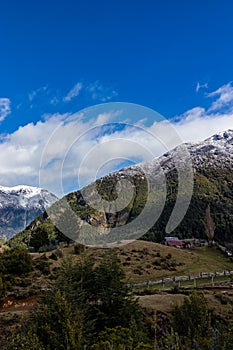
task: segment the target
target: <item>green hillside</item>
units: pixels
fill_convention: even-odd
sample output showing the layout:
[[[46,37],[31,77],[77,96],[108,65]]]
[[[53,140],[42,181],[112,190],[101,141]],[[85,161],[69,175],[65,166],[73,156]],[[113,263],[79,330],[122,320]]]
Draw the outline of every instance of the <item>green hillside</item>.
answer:
[[[127,178],[133,183],[134,195],[129,205],[121,211],[114,213],[106,213],[100,212],[87,204],[83,197],[83,193],[91,192],[96,184],[92,184],[80,191],[72,192],[52,206],[48,212],[51,217],[56,216],[56,220],[51,220],[45,212],[36,219],[22,232],[15,236],[11,242],[20,241],[24,241],[28,246],[30,240],[28,237],[34,235],[35,228],[41,228],[41,231],[46,231],[50,238],[57,237],[59,230],[55,228],[53,222],[57,223],[59,228],[65,227],[65,231],[69,237],[80,242],[88,242],[88,227],[100,227],[105,228],[112,227],[123,226],[134,220],[144,208],[147,197],[147,182],[142,176],[136,175]],[[196,171],[194,175],[194,187],[192,199],[186,215],[180,224],[172,234],[181,238],[206,238],[205,231],[205,212],[206,208],[210,203],[211,213],[216,227],[214,239],[220,243],[233,242],[233,176],[230,169],[213,169],[209,168]],[[177,175],[174,171],[167,174],[167,195],[165,207],[159,219],[151,229],[144,235],[143,239],[158,242],[162,242],[166,234],[165,229],[170,216],[176,201],[177,189]],[[119,173],[114,173],[96,181],[96,183],[99,193],[105,200],[112,200],[116,198],[116,185],[119,180]],[[87,235],[83,237],[80,236],[80,225],[85,224]],[[74,216],[70,217],[69,211],[67,207],[72,209]],[[101,243],[101,237],[96,237],[96,243]],[[99,199],[94,198],[93,203]],[[92,243],[93,237],[89,237]]]
[[[130,320],[134,310],[134,300],[138,298],[138,306],[135,310],[137,319],[145,333],[143,340],[134,339],[139,344],[137,350],[152,349],[154,335],[150,331],[151,327],[156,327],[158,345],[163,346],[171,338],[166,332],[170,329],[170,321],[176,304],[181,305],[185,302],[187,296],[192,297],[193,282],[189,285],[183,284],[176,290],[174,282],[166,284],[164,289],[161,285],[153,288],[146,285],[139,287],[138,283],[157,280],[163,278],[175,277],[196,274],[202,272],[212,272],[228,270],[232,270],[233,262],[214,247],[202,247],[184,250],[167,247],[156,243],[143,241],[135,241],[112,250],[100,248],[86,248],[79,245],[71,245],[54,251],[43,253],[29,253],[25,250],[17,249],[8,250],[0,254],[1,295],[0,312],[0,345],[2,349],[16,349],[23,349],[27,345],[26,350],[31,348],[31,334],[35,343],[35,332],[40,339],[44,333],[39,331],[42,329],[51,335],[51,339],[47,336],[43,338],[45,343],[50,340],[52,344],[57,338],[62,344],[64,340],[63,333],[59,333],[60,321],[64,323],[64,328],[69,336],[80,329],[72,320],[81,306],[86,314],[84,319],[85,325],[84,330],[92,334],[91,338],[86,337],[87,333],[81,334],[83,341],[91,343],[96,341],[106,322],[108,326],[114,328],[106,330],[103,340],[107,340],[110,332],[117,332],[122,335],[121,341],[125,339],[124,332],[132,327],[135,333],[134,323]],[[225,276],[220,280],[216,278],[213,287],[211,279],[202,285],[198,282],[197,289],[204,293],[213,324],[219,328],[221,323],[226,329],[231,326],[233,297],[231,283],[231,276]],[[112,313],[103,309],[99,297],[103,298],[104,303],[107,297],[116,302],[119,308],[118,300],[124,290],[128,293],[120,299],[124,301],[126,296],[131,303],[113,311],[120,313],[120,318],[112,321],[111,317]],[[199,342],[207,337],[210,342],[206,349],[211,349],[213,334],[200,336]],[[100,343],[100,348],[92,347],[87,348],[102,350],[107,343]],[[35,349],[45,349],[40,347],[33,343]],[[97,336],[93,337],[93,324]],[[34,326],[27,331],[32,321]],[[78,349],[76,342],[72,349]],[[188,349],[187,345],[179,349]],[[154,318],[155,314],[157,318],[157,325]],[[65,328],[65,324],[69,325],[69,329]],[[130,313],[127,317],[128,306]],[[149,345],[142,346],[142,342]],[[98,289],[98,298],[95,294]],[[97,313],[93,315],[90,311]]]

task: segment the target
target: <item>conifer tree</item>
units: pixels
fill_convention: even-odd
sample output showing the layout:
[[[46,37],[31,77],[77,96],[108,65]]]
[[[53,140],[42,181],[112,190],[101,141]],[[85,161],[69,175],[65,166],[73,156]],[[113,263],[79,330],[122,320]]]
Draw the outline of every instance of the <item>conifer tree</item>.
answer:
[[[215,225],[213,219],[211,215],[210,209],[210,205],[208,205],[205,212],[205,232],[208,239],[210,243],[213,239],[215,230]]]

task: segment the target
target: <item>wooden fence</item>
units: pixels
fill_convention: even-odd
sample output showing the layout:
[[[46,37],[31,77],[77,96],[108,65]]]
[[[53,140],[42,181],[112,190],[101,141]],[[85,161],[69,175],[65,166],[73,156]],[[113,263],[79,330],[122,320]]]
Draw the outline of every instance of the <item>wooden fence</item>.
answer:
[[[184,276],[178,276],[166,277],[161,279],[155,280],[148,280],[141,282],[135,283],[131,283],[130,286],[133,287],[148,287],[148,288],[153,285],[161,285],[162,288],[165,288],[166,284],[170,284],[171,283],[176,284],[180,287],[182,281],[193,281],[193,285],[195,289],[197,286],[197,280],[211,278],[211,282],[213,286],[214,284],[214,280],[216,277],[233,276],[233,271],[224,270],[223,272],[201,272],[197,274],[195,274]]]

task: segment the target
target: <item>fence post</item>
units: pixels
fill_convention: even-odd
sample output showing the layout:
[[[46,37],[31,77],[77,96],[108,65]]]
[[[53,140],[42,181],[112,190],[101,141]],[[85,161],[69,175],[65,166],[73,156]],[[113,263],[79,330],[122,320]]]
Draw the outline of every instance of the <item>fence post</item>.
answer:
[[[164,278],[162,278],[162,285],[163,291],[165,286],[164,279]]]

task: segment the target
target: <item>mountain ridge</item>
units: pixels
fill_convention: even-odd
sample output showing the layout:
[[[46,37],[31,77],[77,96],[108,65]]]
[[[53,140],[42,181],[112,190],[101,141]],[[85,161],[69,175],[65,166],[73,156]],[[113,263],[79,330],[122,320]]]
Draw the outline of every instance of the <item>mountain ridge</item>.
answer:
[[[162,213],[159,218],[143,237],[144,239],[161,242],[166,234],[165,228],[176,203],[177,197],[178,180],[177,165],[185,166],[184,159],[174,159],[179,146],[160,157],[149,161],[131,166],[105,176],[97,180],[81,190],[75,191],[67,195],[63,198],[63,202],[67,201],[74,212],[80,219],[80,226],[74,224],[69,230],[74,231],[74,236],[79,237],[79,231],[83,224],[102,227],[104,228],[124,226],[132,221],[140,214],[146,202],[147,186],[146,180],[142,172],[140,172],[143,167],[152,178],[157,174],[159,165],[162,167],[166,176],[167,190],[166,202]],[[189,207],[182,221],[172,233],[182,238],[194,237],[201,238],[205,237],[205,209],[210,204],[212,215],[216,225],[215,234],[215,239],[224,242],[229,242],[233,240],[233,130],[228,130],[224,132],[216,134],[202,142],[193,144],[189,143],[184,145],[188,152],[193,166],[194,182],[193,193]],[[118,212],[102,213],[87,204],[83,195],[87,192],[92,193],[96,186],[100,195],[106,201],[115,200],[117,196],[116,185],[122,178],[130,179],[133,185],[135,192],[133,199],[129,206]],[[58,212],[62,221],[65,216],[65,211],[64,207],[59,208],[59,201],[51,207],[53,212]],[[50,219],[41,216],[28,227],[28,231],[32,230],[39,222],[43,227],[43,222]]]

